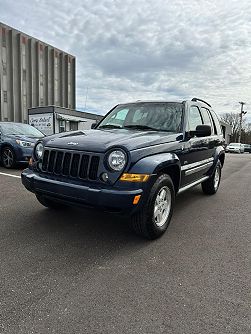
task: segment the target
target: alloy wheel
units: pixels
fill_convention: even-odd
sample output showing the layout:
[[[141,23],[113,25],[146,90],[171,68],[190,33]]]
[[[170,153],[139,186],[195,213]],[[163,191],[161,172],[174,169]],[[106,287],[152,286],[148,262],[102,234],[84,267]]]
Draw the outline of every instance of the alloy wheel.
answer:
[[[215,171],[214,180],[214,187],[216,191],[219,185],[220,179],[220,168],[218,165]]]
[[[166,186],[163,186],[159,191],[156,197],[154,205],[154,219],[155,223],[158,227],[162,227],[165,223],[170,213],[171,207],[171,199],[172,201],[171,193],[170,189]]]
[[[2,158],[4,166],[7,168],[11,168],[13,166],[14,160],[14,155],[11,149],[7,148],[5,148],[3,152]]]

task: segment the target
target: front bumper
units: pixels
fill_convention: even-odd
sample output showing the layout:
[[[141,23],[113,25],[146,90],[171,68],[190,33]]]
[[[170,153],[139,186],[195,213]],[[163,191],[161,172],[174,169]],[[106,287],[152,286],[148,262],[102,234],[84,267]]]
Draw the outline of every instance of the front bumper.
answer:
[[[22,163],[28,163],[33,151],[33,147],[18,147],[20,146],[16,147],[15,148],[16,161]]]
[[[143,196],[141,198],[137,205],[133,205],[133,200],[136,195],[143,195],[143,191],[143,189],[121,190],[113,188],[114,189],[108,189],[97,186],[92,186],[82,185],[59,181],[54,179],[50,179],[43,177],[29,169],[25,169],[21,174],[22,182],[26,189],[36,194],[42,195],[47,197],[64,203],[68,205],[77,205],[94,208],[98,208],[104,211],[115,212],[125,214],[131,214],[138,210],[143,204]]]
[[[227,152],[232,153],[240,153],[240,149],[233,149],[229,148],[228,147]]]

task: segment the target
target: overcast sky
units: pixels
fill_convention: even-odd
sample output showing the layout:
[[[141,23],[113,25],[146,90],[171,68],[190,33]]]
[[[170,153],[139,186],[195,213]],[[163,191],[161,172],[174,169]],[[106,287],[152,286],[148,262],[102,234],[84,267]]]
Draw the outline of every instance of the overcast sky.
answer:
[[[117,103],[146,99],[155,100],[182,100],[196,96],[208,100],[217,112],[239,112],[239,101],[246,101],[251,116],[251,0],[212,0],[208,1],[184,0],[122,0],[25,0],[21,1],[11,0],[0,0],[0,21],[75,55],[77,59],[77,108],[84,110],[87,95],[86,109],[104,113]]]

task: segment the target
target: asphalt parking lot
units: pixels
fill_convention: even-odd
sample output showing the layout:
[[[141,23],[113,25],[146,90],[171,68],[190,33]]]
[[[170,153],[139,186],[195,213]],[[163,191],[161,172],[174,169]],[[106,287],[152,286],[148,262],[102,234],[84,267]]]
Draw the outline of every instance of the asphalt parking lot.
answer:
[[[134,235],[128,227],[125,220],[110,215],[78,209],[70,209],[58,212],[43,208],[36,200],[33,195],[24,189],[19,178],[1,174],[6,172],[19,177],[20,170],[7,171],[0,168],[0,312],[0,333],[22,334],[39,333],[169,333],[176,334],[218,333],[251,333],[251,176],[251,154],[234,155],[229,153],[226,158],[220,190],[215,196],[204,196],[199,186],[178,196],[173,219],[167,233],[160,239],[152,242],[146,241]]]

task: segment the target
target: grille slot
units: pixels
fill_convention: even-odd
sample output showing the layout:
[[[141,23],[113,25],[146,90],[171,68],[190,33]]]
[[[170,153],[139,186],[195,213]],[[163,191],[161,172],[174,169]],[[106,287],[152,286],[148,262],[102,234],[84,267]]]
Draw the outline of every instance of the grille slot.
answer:
[[[60,174],[62,169],[63,155],[64,155],[63,152],[57,152],[57,154],[55,166],[54,171],[56,174]]]
[[[97,175],[99,162],[99,157],[97,156],[93,156],[91,159],[90,167],[89,172],[89,177],[91,180],[95,180],[97,179]]]
[[[64,159],[63,162],[63,170],[62,174],[65,175],[69,175],[70,169],[71,158],[71,154],[69,153],[65,153]]]
[[[72,177],[76,177],[78,173],[78,169],[80,156],[79,154],[73,154],[72,162],[71,165],[70,174]]]
[[[72,152],[64,152],[60,150],[56,150],[54,149],[50,150],[46,149],[43,154],[42,167],[42,172],[68,177],[93,180],[91,181],[97,180],[98,176],[98,172],[100,160],[99,156],[89,154]]]
[[[55,151],[51,151],[49,157],[48,168],[48,172],[53,172],[54,165],[56,153]]]
[[[90,159],[88,155],[83,155],[81,161],[80,169],[80,173],[79,174],[80,178],[86,179],[87,177],[88,171],[89,159]]]
[[[49,151],[47,150],[46,150],[43,155],[42,168],[42,170],[46,171],[48,166]]]

